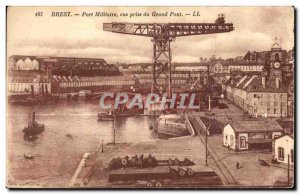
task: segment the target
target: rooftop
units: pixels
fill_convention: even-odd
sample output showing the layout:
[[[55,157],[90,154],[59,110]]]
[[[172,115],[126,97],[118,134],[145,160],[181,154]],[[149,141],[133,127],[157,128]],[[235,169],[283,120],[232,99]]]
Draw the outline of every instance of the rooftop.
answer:
[[[263,76],[259,75],[246,75],[244,76],[232,76],[228,79],[224,79],[224,84],[250,92],[260,92],[279,93],[283,93],[287,92],[288,87],[285,85],[288,83],[284,83],[286,84],[280,83],[279,88],[276,88],[276,86],[275,79],[266,79],[265,87],[264,87],[262,82]]]
[[[235,122],[228,124],[231,125],[233,129],[237,132],[283,132],[284,130],[274,121],[233,121]]]
[[[291,138],[292,141],[294,139],[293,136],[287,134],[283,134],[285,135],[282,135],[278,137],[274,138],[273,142],[274,141],[275,141],[279,139],[287,136],[287,137]]]
[[[123,76],[100,76],[88,77],[66,76],[56,76],[54,79],[54,80],[62,82],[84,82],[82,81],[89,82],[87,81],[94,82],[100,82],[117,81],[132,81],[135,79],[131,76],[129,75],[125,75]]]

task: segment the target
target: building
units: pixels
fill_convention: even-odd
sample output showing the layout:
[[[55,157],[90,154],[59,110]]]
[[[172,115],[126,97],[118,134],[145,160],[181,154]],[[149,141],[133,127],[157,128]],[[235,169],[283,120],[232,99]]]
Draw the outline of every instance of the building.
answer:
[[[117,64],[119,71],[125,74],[144,73],[147,73],[152,72],[152,64],[150,63],[136,63],[134,64]]]
[[[286,88],[282,85],[277,84],[273,81],[266,84],[266,79],[264,75],[261,76],[255,75],[250,76],[246,75],[244,76],[231,77],[225,81],[222,87],[223,92],[228,100],[232,102],[241,108],[247,113],[253,116],[258,117],[288,117],[288,96]]]
[[[270,62],[267,64],[269,65],[268,70],[260,72],[260,74],[250,74],[231,76],[223,80],[222,89],[225,96],[228,100],[234,103],[241,108],[246,112],[252,116],[273,117],[293,117],[293,100],[291,93],[288,88],[293,88],[292,84],[284,79],[284,72],[283,65],[285,62],[282,56],[284,56],[281,49],[279,44],[276,41],[272,46],[270,53]],[[289,87],[289,83],[291,86]]]
[[[294,80],[292,80],[288,86],[288,100],[287,113],[289,117],[290,115],[290,117],[294,116]]]
[[[187,89],[191,89],[191,87],[197,87],[195,86],[205,85],[208,83],[209,69],[209,63],[205,62],[201,62],[203,63],[174,63],[174,69],[172,73],[172,84],[179,86],[181,86],[185,85],[184,87]],[[187,85],[190,88],[186,88]]]
[[[278,137],[273,140],[272,149],[272,158],[278,162],[283,163],[288,163],[288,157],[289,159],[290,164],[294,164],[294,139],[292,136],[288,135],[284,135],[279,137]]]
[[[52,84],[51,80],[46,77],[38,76],[36,77],[13,77],[8,79],[7,87],[8,95],[14,95],[31,94],[35,94],[33,95],[39,94],[43,95],[46,94],[50,94],[52,91]]]
[[[216,74],[231,74],[231,73],[236,71],[246,73],[252,73],[259,72],[263,71],[264,67],[264,63],[259,61],[253,61],[255,62],[250,61],[240,60],[225,60],[218,62],[214,65],[213,72],[211,73]]]
[[[10,57],[9,56],[8,63],[9,70],[39,70],[39,67],[41,63],[42,59],[39,58],[34,56],[22,56],[14,55]]]
[[[67,92],[79,91],[84,89],[85,90],[91,90],[106,89],[110,88],[119,89],[130,88],[134,87],[136,83],[132,76],[126,75],[124,76],[100,76],[88,77],[66,76],[54,76],[54,82],[58,83],[59,87],[59,91],[60,93]]]
[[[106,76],[120,75],[119,69],[115,65],[107,63],[104,59],[100,58],[90,58],[68,57],[57,57],[37,56],[13,55],[8,58],[8,71],[49,71],[52,75],[68,76],[72,75],[83,76],[91,76],[108,75]]]
[[[282,135],[284,131],[276,122],[272,121],[234,121],[226,125],[223,129],[223,146],[227,147],[234,150],[242,150],[263,149],[270,149],[271,151],[272,145],[272,140]]]
[[[199,82],[205,85],[207,83],[208,79],[208,63],[176,63],[172,64],[172,72],[171,70],[172,83],[175,87],[178,86],[182,86],[185,84],[193,82],[194,85],[198,84],[198,82]],[[139,83],[150,86],[152,83],[153,79],[152,64],[150,63],[140,63],[136,64],[118,64],[119,71],[125,75],[129,75],[127,74],[134,75],[139,81]],[[165,79],[162,77],[156,81],[161,84],[165,83]]]
[[[225,59],[227,60],[221,59],[216,59],[212,61],[210,66],[209,67],[209,74],[218,84],[222,84],[223,79],[236,74],[238,75],[253,74],[260,74],[261,70],[262,72],[265,66],[264,62],[260,61],[249,61],[238,58],[234,58],[236,59]]]

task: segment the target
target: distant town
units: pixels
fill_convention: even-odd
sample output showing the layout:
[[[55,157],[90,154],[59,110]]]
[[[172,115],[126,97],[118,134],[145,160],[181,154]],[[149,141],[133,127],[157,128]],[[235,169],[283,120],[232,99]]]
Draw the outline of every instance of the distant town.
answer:
[[[222,94],[228,100],[244,110],[247,114],[258,117],[293,117],[294,108],[294,50],[282,50],[276,38],[274,43],[269,51],[249,51],[243,56],[227,59],[217,58],[215,55],[210,58],[200,58],[198,63],[178,63],[174,62],[172,68],[172,85],[174,85],[174,91],[200,91],[204,89],[209,90],[208,85],[214,88],[213,93],[218,96]],[[51,94],[55,95],[67,93],[77,93],[82,90],[87,90],[92,92],[96,92],[112,86],[115,88],[131,91],[149,91],[152,83],[152,63],[124,64],[120,63],[112,64],[108,64],[105,59],[97,58],[53,57],[31,56],[14,55],[9,57],[8,62],[8,98],[14,100],[20,96],[33,93],[38,95]]]

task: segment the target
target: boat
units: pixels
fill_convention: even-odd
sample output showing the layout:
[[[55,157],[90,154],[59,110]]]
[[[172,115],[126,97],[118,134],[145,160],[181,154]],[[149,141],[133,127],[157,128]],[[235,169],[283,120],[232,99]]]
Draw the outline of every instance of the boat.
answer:
[[[176,137],[177,136],[184,136],[189,134],[189,132],[186,126],[186,124],[184,118],[179,114],[161,114],[157,120],[157,132],[163,134]]]
[[[30,133],[35,134],[43,132],[45,128],[44,124],[39,124],[36,122],[28,124],[28,126],[23,129],[23,132],[26,133]],[[32,136],[33,138],[33,135]]]
[[[32,112],[32,114],[30,114],[31,118],[29,121],[28,126],[26,127],[22,130],[24,134],[24,136],[33,137],[35,137],[37,133],[38,134],[44,131],[45,127],[44,124],[38,124],[35,120],[35,112]]]
[[[114,116],[111,112],[107,113],[100,112],[99,114],[98,112],[98,120],[101,121],[113,121],[114,120]]]
[[[38,135],[37,134],[25,133],[24,136],[24,140],[31,141],[33,141],[38,138]]]
[[[24,158],[27,159],[34,159],[34,156],[29,153],[24,153]]]

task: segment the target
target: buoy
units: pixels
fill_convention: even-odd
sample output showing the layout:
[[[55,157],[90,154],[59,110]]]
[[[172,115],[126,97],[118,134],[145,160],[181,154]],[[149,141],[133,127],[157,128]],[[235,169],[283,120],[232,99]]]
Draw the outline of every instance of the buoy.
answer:
[[[188,168],[187,171],[188,176],[192,177],[194,173],[194,171],[190,168]]]
[[[131,166],[134,167],[138,166],[137,165],[137,161],[138,162],[137,158],[132,158],[131,162]]]
[[[177,174],[176,170],[170,167],[170,173],[172,176],[173,177],[177,175]]]
[[[144,157],[143,161],[143,165],[141,166],[145,167],[148,167],[148,157]]]
[[[161,181],[157,181],[156,183],[156,187],[162,187],[163,185]]]
[[[113,158],[110,162],[108,167],[110,171],[111,170],[114,169],[115,165],[115,158]]]
[[[143,167],[143,163],[142,159],[139,159],[137,162],[137,167],[142,168]]]
[[[153,187],[153,182],[152,181],[148,181],[147,184],[148,187]]]
[[[127,166],[128,160],[125,158],[123,158],[121,162],[124,167],[126,167]]]
[[[117,169],[122,167],[122,159],[119,157],[115,159],[115,168]]]
[[[185,170],[184,170],[180,168],[179,170],[179,174],[181,177],[185,176],[186,173]]]

